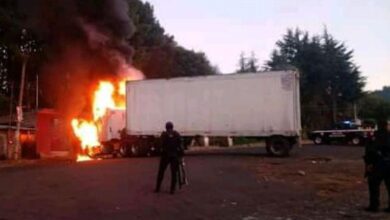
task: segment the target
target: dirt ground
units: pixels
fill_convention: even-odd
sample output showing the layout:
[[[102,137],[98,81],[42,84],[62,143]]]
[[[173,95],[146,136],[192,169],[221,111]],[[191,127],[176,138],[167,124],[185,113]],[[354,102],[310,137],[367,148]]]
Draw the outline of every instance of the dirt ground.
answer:
[[[247,147],[216,149],[200,149],[189,151],[186,161],[190,184],[173,195],[168,194],[169,176],[167,172],[164,184],[164,190],[159,194],[153,193],[158,162],[158,158],[141,158],[113,159],[78,163],[67,161],[48,161],[28,162],[15,165],[0,163],[0,219],[240,219],[245,220],[268,219],[282,220],[303,219],[390,219],[390,215],[382,212],[374,214],[367,213],[362,210],[367,204],[367,196],[366,183],[363,177],[362,147],[342,146],[320,146],[306,145],[302,148],[295,150],[290,158],[273,158],[265,156],[264,147]],[[387,199],[384,195],[383,206]]]

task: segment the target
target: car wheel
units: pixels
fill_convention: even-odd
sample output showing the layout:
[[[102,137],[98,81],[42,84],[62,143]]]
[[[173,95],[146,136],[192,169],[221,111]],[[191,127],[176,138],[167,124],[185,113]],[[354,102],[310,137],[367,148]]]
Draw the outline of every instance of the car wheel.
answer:
[[[360,145],[361,144],[361,140],[360,137],[354,137],[351,141],[353,145]]]
[[[319,145],[323,144],[323,138],[320,136],[316,136],[316,138],[315,136],[313,140],[314,144]]]

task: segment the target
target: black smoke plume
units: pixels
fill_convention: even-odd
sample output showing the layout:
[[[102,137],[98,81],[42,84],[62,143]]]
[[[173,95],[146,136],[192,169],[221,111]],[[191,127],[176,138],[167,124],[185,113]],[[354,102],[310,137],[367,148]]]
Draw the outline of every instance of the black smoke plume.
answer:
[[[46,58],[41,72],[42,76],[41,87],[43,91],[42,96],[47,102],[68,117],[86,116],[81,114],[85,112],[90,112],[91,93],[98,80],[107,79],[114,79],[119,74],[130,71],[130,67],[133,50],[128,42],[134,31],[134,27],[128,15],[128,3],[124,0],[19,0],[19,7],[25,12],[30,27],[43,41]]]

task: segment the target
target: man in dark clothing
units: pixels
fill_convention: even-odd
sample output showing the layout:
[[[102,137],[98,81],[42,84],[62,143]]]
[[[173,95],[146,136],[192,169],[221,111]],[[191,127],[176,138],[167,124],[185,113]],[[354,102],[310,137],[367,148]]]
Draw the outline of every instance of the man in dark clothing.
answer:
[[[179,133],[172,128],[174,128],[173,123],[167,121],[166,126],[166,131],[161,134],[162,147],[162,151],[157,180],[157,184],[156,186],[155,193],[160,191],[161,184],[163,180],[165,171],[168,165],[170,165],[171,173],[171,184],[170,193],[173,194],[175,193],[178,173],[179,165],[179,159],[183,154],[183,150],[181,146],[181,138]]]
[[[366,147],[365,154],[364,158],[366,166],[366,176],[368,181],[370,202],[369,207],[365,210],[372,212],[377,212],[379,208],[380,202],[380,186],[383,180],[384,181],[388,193],[389,199],[388,206],[385,210],[386,212],[390,212],[390,121],[382,121],[378,123],[378,131],[373,135],[375,136],[369,138]]]

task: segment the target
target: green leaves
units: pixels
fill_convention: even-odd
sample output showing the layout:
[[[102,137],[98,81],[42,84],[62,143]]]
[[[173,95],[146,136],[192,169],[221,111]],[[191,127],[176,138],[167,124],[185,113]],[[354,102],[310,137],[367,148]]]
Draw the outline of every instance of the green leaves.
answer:
[[[150,3],[137,0],[128,0],[130,8],[129,14],[136,28],[136,32],[130,40],[130,44],[134,47],[135,51],[133,59],[133,63],[137,68],[141,69],[147,78],[167,78],[183,76],[191,76],[215,74],[216,70],[212,66],[204,53],[186,49],[178,45],[174,40],[173,36],[168,35],[155,17],[152,5]]]
[[[364,118],[367,119],[373,119],[377,120],[384,119],[390,117],[390,100],[386,100],[386,97],[381,94],[386,93],[386,87],[382,90],[368,93],[363,96],[360,100],[358,104],[359,104],[359,116]]]
[[[252,51],[250,57],[246,57],[245,53],[242,52],[239,59],[238,66],[239,67],[236,73],[254,73],[259,71],[258,60],[256,57],[255,53]]]
[[[293,30],[289,29],[282,39],[276,43],[277,47],[271,54],[271,59],[266,62],[266,69],[271,70],[277,70],[290,69],[292,65],[297,68],[301,74],[302,109],[304,117],[303,120],[304,125],[312,128],[314,123],[311,118],[321,121],[322,116],[324,121],[321,126],[325,126],[333,121],[337,120],[339,115],[344,115],[341,117],[351,117],[350,112],[346,109],[362,96],[362,92],[365,82],[358,67],[353,61],[353,51],[347,48],[345,44],[336,40],[325,29],[322,35],[318,35],[310,36],[309,34],[298,29]],[[329,112],[331,108],[333,112]]]

